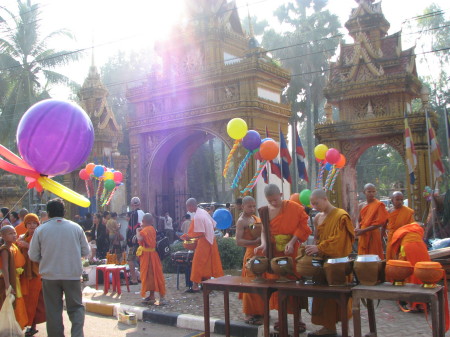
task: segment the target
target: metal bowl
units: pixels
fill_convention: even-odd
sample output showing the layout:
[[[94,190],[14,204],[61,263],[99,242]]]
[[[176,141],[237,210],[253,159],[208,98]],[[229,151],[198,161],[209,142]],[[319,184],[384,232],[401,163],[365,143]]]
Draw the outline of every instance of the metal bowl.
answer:
[[[356,259],[357,262],[376,262],[381,261],[380,257],[377,255],[358,255]]]
[[[342,257],[340,258],[332,258],[327,260],[327,263],[332,264],[341,263],[345,263],[350,261],[348,257]]]

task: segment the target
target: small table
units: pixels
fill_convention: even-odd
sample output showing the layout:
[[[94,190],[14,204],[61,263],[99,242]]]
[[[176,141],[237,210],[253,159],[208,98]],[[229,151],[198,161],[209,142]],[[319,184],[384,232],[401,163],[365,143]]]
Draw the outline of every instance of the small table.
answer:
[[[433,337],[445,337],[445,318],[444,314],[445,310],[444,289],[441,285],[435,288],[424,288],[419,285],[413,284],[407,284],[404,286],[394,286],[389,283],[384,283],[376,286],[370,286],[358,285],[352,289],[353,295],[353,313],[354,337],[361,337],[360,299],[367,299],[367,304],[370,332],[370,336],[377,337],[375,312],[373,303],[373,299],[415,302],[431,303],[431,310]]]
[[[295,302],[297,308],[297,297],[310,297],[331,298],[336,300],[340,306],[340,312],[342,331],[342,337],[348,337],[348,315],[347,304],[352,295],[352,287],[347,286],[308,285],[300,284],[293,282],[287,283],[276,283],[276,289],[278,292],[279,316],[280,336],[288,336],[287,311],[287,300],[289,296],[295,296],[296,301]],[[298,324],[299,320],[299,311],[294,309],[294,337],[299,337],[299,328]]]
[[[224,295],[225,328],[225,335],[230,337],[229,297],[229,292],[233,292],[254,293],[258,294],[262,297],[264,304],[264,336],[269,337],[269,321],[270,317],[269,304],[270,295],[277,289],[274,289],[274,282],[270,280],[267,280],[263,283],[252,282],[252,278],[239,276],[226,276],[215,279],[209,280],[202,282],[203,290],[204,312],[205,336],[210,337],[210,328],[209,297],[210,292],[214,290],[223,291]]]

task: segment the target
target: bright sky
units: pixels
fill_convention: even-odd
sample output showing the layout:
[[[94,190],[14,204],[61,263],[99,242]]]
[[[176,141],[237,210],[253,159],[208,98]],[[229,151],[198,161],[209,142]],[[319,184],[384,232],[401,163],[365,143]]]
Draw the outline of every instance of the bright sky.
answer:
[[[58,44],[58,48],[82,49],[90,47],[94,40],[96,65],[100,66],[119,50],[128,51],[139,50],[152,45],[155,40],[163,38],[183,8],[183,0],[167,0],[163,1],[147,0],[130,0],[126,1],[112,0],[82,0],[72,1],[50,0],[33,0],[41,3],[42,18],[41,25],[44,31],[48,32],[61,28],[67,28],[71,30],[78,40],[68,45]],[[387,19],[391,24],[390,34],[402,29],[404,33],[408,32],[407,26],[401,24],[407,19],[422,14],[424,8],[431,4],[430,1],[392,0],[384,0],[383,5],[383,10]],[[266,19],[277,28],[277,21],[272,15],[273,11],[286,0],[236,0],[241,18],[247,15],[247,2],[251,15],[255,15],[260,19]],[[80,62],[60,71],[81,84],[87,74],[91,60],[89,49]],[[342,24],[348,19],[351,9],[357,6],[354,0],[329,0],[329,10],[338,15]],[[446,13],[449,18],[450,6],[447,0],[434,0]],[[15,10],[15,0],[2,0],[3,5]],[[405,35],[403,39],[404,48],[409,47],[414,41],[408,41]],[[410,40],[416,38],[418,34],[409,36]],[[422,67],[418,73],[427,71]]]

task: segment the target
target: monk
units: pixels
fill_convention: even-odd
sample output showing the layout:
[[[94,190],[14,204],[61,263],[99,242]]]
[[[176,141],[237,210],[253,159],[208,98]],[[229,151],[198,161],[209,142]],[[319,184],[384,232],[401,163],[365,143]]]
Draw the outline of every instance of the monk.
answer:
[[[23,270],[22,268],[25,264],[25,259],[16,245],[17,235],[14,227],[10,225],[6,225],[0,229],[0,234],[5,243],[0,248],[0,269],[2,273],[2,277],[0,277],[0,307],[2,306],[6,296],[6,291],[11,285],[12,289],[12,292],[15,296],[15,306],[14,310],[17,322],[18,322],[22,329],[27,325],[28,319],[24,301],[21,290],[19,278]]]
[[[265,196],[268,202],[268,206],[261,207],[258,211],[262,221],[263,225],[261,236],[261,245],[255,248],[255,254],[263,253],[270,259],[274,257],[289,256],[295,261],[300,243],[306,241],[311,233],[311,229],[307,226],[308,217],[303,207],[299,204],[293,201],[283,201],[281,192],[277,185],[269,184],[264,189]],[[278,295],[276,291],[271,297],[270,302],[270,308],[278,310]],[[288,302],[288,313],[292,314],[298,308],[294,308],[292,300]],[[307,308],[307,298],[300,298],[300,309]],[[299,324],[300,332],[306,331],[306,324],[300,320]],[[273,279],[279,278],[276,274],[268,274],[267,277]],[[279,330],[278,321],[274,326],[275,330]]]
[[[393,192],[391,199],[393,206],[393,208],[389,210],[388,221],[386,228],[388,232],[386,248],[386,260],[394,259],[394,254],[391,249],[392,239],[394,234],[396,230],[403,226],[414,222],[414,211],[410,208],[403,205],[404,196],[402,192],[398,191]],[[384,226],[382,232],[382,237],[384,237],[384,231],[385,233]]]
[[[27,329],[25,333],[26,337],[35,335],[38,331],[35,326],[46,321],[44,300],[43,298],[41,277],[39,273],[39,263],[31,261],[28,255],[28,251],[30,242],[36,229],[40,224],[38,216],[32,213],[28,213],[24,218],[24,222],[27,232],[19,237],[17,244],[26,260],[23,273],[20,278],[21,289],[25,303],[28,318]]]
[[[154,218],[149,212],[143,216],[141,226],[136,229],[136,237],[139,243],[139,247],[135,255],[140,257],[140,261],[141,294],[144,304],[163,304],[166,291],[165,286],[165,280],[160,259],[158,254],[156,251],[156,231],[154,227]],[[159,303],[156,303],[155,292],[159,292]],[[146,295],[148,291],[151,292],[147,298]]]
[[[305,250],[307,255],[318,255],[325,259],[330,258],[336,258],[348,256],[351,252],[355,236],[353,224],[348,213],[342,209],[334,207],[329,201],[325,191],[316,188],[311,195],[311,204],[319,213],[314,217],[316,232],[316,245],[307,245]],[[339,306],[334,299],[313,298],[312,311],[312,323],[316,325],[321,325],[322,328],[312,333],[308,333],[308,337],[322,336],[331,337],[337,336],[336,329],[336,323],[340,321]],[[351,310],[351,301],[348,304],[348,313],[350,318]]]
[[[21,221],[20,224],[15,227],[15,229],[18,237],[19,236],[24,234],[27,232],[27,228],[25,227],[24,220],[25,216],[28,214],[28,210],[25,208],[21,208],[23,209],[20,209],[19,213],[18,213],[20,221]]]
[[[254,256],[255,256],[254,249],[261,244],[261,240],[260,236],[254,238],[250,230],[250,226],[262,226],[261,221],[255,214],[256,212],[256,203],[254,198],[250,196],[247,196],[242,199],[243,212],[236,223],[236,244],[246,248],[243,260],[242,277],[253,276],[251,272],[246,269],[246,262]],[[238,296],[242,300],[243,308],[243,312],[245,315],[245,322],[254,325],[263,325],[264,304],[260,295],[247,293],[242,293]]]
[[[200,291],[199,287],[199,283],[212,277],[220,277],[224,275],[217,244],[214,234],[214,228],[216,223],[208,213],[207,211],[197,207],[197,202],[195,198],[191,198],[186,201],[187,212],[196,213],[191,221],[187,235],[183,235],[181,239],[192,238],[197,238],[197,246],[195,250],[192,263],[191,278],[190,278],[193,283],[192,292],[196,292]]]
[[[376,187],[372,184],[369,183],[364,186],[364,193],[366,197],[366,202],[360,205],[359,223],[355,230],[355,234],[359,238],[358,247],[358,255],[370,254],[377,255],[381,258],[379,259],[384,259],[383,247],[381,237],[380,228],[385,225],[388,217],[388,213],[383,203],[375,198],[376,194]]]

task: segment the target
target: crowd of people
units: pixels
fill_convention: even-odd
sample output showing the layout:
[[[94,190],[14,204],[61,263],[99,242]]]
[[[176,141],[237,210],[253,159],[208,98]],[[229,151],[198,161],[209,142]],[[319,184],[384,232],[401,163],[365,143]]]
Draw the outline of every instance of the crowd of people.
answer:
[[[211,213],[199,207],[197,201],[191,198],[186,201],[186,216],[178,231],[174,231],[173,222],[168,213],[161,217],[142,211],[139,197],[133,197],[130,202],[126,235],[122,236],[116,213],[96,213],[92,218],[88,215],[78,224],[64,218],[64,203],[60,198],[48,201],[47,212],[41,212],[39,217],[23,209],[16,213],[2,207],[1,248],[0,305],[4,301],[7,289],[11,287],[16,297],[14,309],[17,321],[22,328],[28,327],[25,336],[32,336],[37,333],[36,324],[46,321],[48,336],[64,336],[62,316],[64,294],[66,301],[67,311],[72,324],[72,336],[83,336],[84,308],[82,304],[81,290],[82,258],[103,259],[108,252],[122,256],[122,251],[126,250],[126,261],[129,267],[131,284],[141,283],[141,296],[145,304],[165,303],[166,286],[161,261],[157,251],[157,221],[163,221],[164,227],[160,229],[172,242],[176,234],[183,240],[193,240],[196,246],[190,272],[191,287],[188,291],[194,293],[201,291],[201,281],[224,276],[215,233],[216,224]],[[289,256],[296,260],[301,244],[307,254],[327,258],[345,257],[355,250],[359,254],[375,254],[385,259],[383,238],[386,238],[386,259],[406,259],[414,263],[429,260],[428,251],[422,239],[424,230],[414,220],[414,211],[403,205],[403,194],[395,191],[392,196],[393,209],[388,210],[376,197],[376,187],[366,183],[364,190],[366,201],[361,204],[358,223],[354,225],[347,211],[334,207],[329,201],[324,190],[314,190],[311,195],[311,205],[318,212],[312,222],[303,205],[291,200],[283,200],[282,194],[276,185],[268,184],[264,191],[268,206],[257,207],[255,200],[249,195],[237,201],[236,243],[245,248],[242,276],[251,276],[245,265],[246,261],[254,256],[259,255],[269,258]],[[336,323],[340,320],[338,304],[334,300],[314,298],[312,310],[312,323],[323,327],[308,336],[336,336]],[[264,306],[261,297],[255,294],[240,294],[245,323],[257,325],[262,324]],[[300,311],[300,331],[307,329],[301,318],[301,309],[307,309],[307,298],[302,298],[296,308],[293,301],[288,303],[288,312]],[[270,298],[270,308],[278,310],[277,292]],[[250,229],[259,226],[261,234],[255,237]],[[268,273],[264,276],[269,279],[279,278],[276,274]],[[418,279],[410,278],[410,282],[419,283]],[[291,275],[292,279],[297,279],[301,275]],[[273,326],[278,329],[278,321]]]

